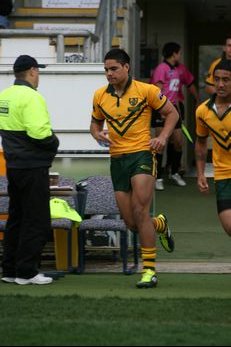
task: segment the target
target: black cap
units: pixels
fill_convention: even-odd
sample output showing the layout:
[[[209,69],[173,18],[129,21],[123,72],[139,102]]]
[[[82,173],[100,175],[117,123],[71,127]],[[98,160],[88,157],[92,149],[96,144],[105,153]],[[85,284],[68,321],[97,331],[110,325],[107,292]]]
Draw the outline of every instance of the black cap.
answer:
[[[20,55],[16,60],[13,67],[14,72],[19,72],[28,70],[33,67],[40,68],[44,68],[47,66],[43,64],[38,64],[37,60],[34,58],[28,55]]]

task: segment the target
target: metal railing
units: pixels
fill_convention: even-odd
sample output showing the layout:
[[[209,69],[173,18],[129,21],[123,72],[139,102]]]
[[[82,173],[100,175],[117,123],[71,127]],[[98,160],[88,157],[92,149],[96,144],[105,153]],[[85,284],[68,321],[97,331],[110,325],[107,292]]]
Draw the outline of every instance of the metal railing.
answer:
[[[123,7],[123,0],[101,0],[96,21],[95,34],[99,39],[99,47],[98,51],[99,55],[98,59],[103,62],[103,58],[107,51],[111,50],[113,37],[117,35],[116,25],[117,19],[117,10]]]
[[[10,38],[17,37],[26,37],[24,38],[31,37],[55,37],[56,39],[57,59],[57,63],[61,63],[65,62],[64,57],[65,50],[64,37],[80,37],[84,38],[83,50],[84,60],[86,62],[97,62],[97,58],[98,56],[96,43],[99,41],[99,37],[87,30],[48,30],[26,29],[0,29],[0,39],[10,37]]]

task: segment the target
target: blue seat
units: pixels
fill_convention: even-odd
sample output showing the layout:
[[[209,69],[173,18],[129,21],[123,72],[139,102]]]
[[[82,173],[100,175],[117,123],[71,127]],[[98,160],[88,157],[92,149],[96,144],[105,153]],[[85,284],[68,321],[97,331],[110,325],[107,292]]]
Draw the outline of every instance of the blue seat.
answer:
[[[76,261],[76,266],[73,270],[72,261],[72,233],[75,232],[77,233],[77,229],[75,225],[71,220],[64,218],[51,218],[51,228],[54,234],[55,243],[58,237],[58,230],[64,230],[67,234],[67,248],[66,252],[67,260],[67,272],[71,272],[75,271],[78,263],[78,258]],[[6,226],[6,219],[1,219],[1,215],[8,215],[9,199],[7,195],[7,186],[8,182],[6,176],[0,176],[0,192],[4,195],[0,195],[0,232],[5,232]],[[70,185],[75,193],[76,183],[73,179],[66,178],[61,176],[59,180],[59,186],[65,186]],[[76,198],[75,194],[70,196],[62,195],[58,195],[59,198],[65,199],[72,208],[76,209]],[[53,193],[51,197],[55,197],[55,193]],[[57,256],[56,258],[56,264],[57,262]],[[55,246],[56,248],[56,243]]]
[[[78,231],[79,243],[79,261],[78,272],[83,273],[85,269],[85,247],[86,231],[112,231],[119,232],[120,238],[120,252],[123,264],[123,274],[130,274],[136,271],[138,267],[138,257],[137,236],[134,232],[133,239],[133,246],[134,266],[128,267],[128,230],[123,220],[120,216],[119,210],[116,202],[111,179],[109,176],[98,176],[93,176],[89,177],[85,180],[78,182],[77,187],[77,192],[78,210],[80,214],[82,214],[83,221],[80,223]],[[105,218],[97,219],[93,217],[104,214]]]

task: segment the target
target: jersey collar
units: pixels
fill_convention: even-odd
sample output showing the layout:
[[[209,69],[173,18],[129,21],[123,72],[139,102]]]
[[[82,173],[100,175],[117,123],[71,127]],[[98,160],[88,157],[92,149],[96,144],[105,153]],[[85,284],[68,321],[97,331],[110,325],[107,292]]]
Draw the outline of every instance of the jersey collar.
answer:
[[[107,88],[106,92],[112,95],[113,96],[118,96],[115,94],[115,90],[114,88],[110,83]],[[124,90],[123,95],[124,95],[131,84],[132,82],[132,78],[133,77],[129,76],[127,83]]]
[[[216,94],[215,94],[211,95],[211,96],[206,104],[208,108],[212,109],[216,99]]]
[[[16,79],[14,83],[14,85],[22,85],[27,86],[33,89],[34,89],[32,85],[28,82],[24,80]]]
[[[162,61],[167,64],[171,69],[175,69],[179,64],[178,63],[174,65],[170,64],[167,60]]]

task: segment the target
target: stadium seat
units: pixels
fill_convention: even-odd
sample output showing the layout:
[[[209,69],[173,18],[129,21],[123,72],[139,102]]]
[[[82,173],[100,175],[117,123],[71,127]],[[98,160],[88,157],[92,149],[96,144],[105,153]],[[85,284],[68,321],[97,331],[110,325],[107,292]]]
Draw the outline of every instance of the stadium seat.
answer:
[[[51,218],[51,229],[53,230],[54,240],[55,255],[56,265],[56,270],[67,270],[67,272],[71,272],[75,270],[78,264],[77,233],[77,228],[75,224],[72,220],[65,218]],[[4,235],[6,224],[7,215],[8,215],[9,198],[7,195],[7,180],[6,176],[0,176],[0,190],[1,194],[0,199],[0,235]],[[74,189],[71,195],[65,195],[65,190],[63,194],[64,195],[58,194],[58,198],[65,199],[68,203],[70,207],[76,209],[76,205],[75,186],[76,185],[75,180],[60,176],[59,179],[59,186],[70,186]],[[56,197],[55,192],[51,192],[52,198]],[[4,238],[2,237],[0,240]]]
[[[120,253],[122,258],[123,268],[123,274],[129,274],[134,273],[138,267],[138,258],[137,235],[135,232],[133,236],[133,247],[134,265],[128,268],[128,235],[129,231],[124,222],[120,217],[119,211],[116,203],[111,178],[108,176],[92,176],[77,183],[77,189],[78,192],[77,197],[82,199],[82,201],[78,203],[79,207],[78,211],[82,214],[83,221],[80,223],[78,231],[79,245],[79,261],[78,272],[83,273],[85,269],[85,247],[86,231],[112,231],[119,232],[120,238]],[[94,218],[98,215],[103,215],[106,217],[100,219]],[[86,192],[85,197],[79,193],[81,190]]]

